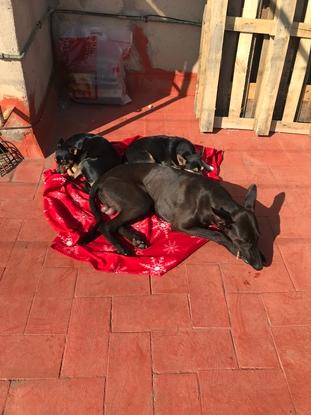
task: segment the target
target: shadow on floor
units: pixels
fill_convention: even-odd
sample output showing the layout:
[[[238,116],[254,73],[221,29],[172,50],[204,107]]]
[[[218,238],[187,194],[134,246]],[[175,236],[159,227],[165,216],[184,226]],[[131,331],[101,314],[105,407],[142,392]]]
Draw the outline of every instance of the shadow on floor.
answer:
[[[275,239],[280,233],[280,212],[285,199],[285,192],[281,192],[276,195],[270,207],[263,205],[260,201],[256,200],[256,215],[259,225],[260,234],[259,241],[259,246],[266,258],[268,267],[272,264],[274,250],[273,249]],[[221,183],[229,192],[236,201],[242,205],[244,204],[244,200],[247,190],[246,188],[239,185],[224,181]],[[267,218],[269,218],[269,222],[273,225],[273,230],[266,225]]]

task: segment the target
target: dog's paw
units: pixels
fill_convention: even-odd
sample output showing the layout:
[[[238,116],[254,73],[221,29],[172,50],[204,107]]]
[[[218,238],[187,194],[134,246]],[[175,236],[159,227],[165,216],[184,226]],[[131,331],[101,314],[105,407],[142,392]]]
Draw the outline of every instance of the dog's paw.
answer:
[[[147,246],[149,246],[147,242],[141,239],[134,238],[132,241],[133,246],[140,249],[145,249],[149,247]]]
[[[117,249],[117,253],[121,255],[128,256],[132,256],[133,254],[131,250],[125,247],[121,247],[120,245]]]

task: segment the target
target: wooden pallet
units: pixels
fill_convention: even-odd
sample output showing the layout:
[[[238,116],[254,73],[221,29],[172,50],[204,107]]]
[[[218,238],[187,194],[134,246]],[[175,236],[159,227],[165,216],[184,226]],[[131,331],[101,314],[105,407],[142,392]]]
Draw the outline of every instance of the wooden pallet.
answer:
[[[257,135],[264,136],[274,131],[311,134],[311,60],[310,56],[311,42],[311,0],[243,0],[240,9],[236,8],[236,16],[228,15],[233,9],[229,0],[207,0],[204,11],[201,36],[198,78],[195,103],[195,110],[202,132],[211,132],[215,128],[253,129]],[[226,66],[230,60],[230,56],[233,67]],[[230,0],[238,5],[237,0]]]

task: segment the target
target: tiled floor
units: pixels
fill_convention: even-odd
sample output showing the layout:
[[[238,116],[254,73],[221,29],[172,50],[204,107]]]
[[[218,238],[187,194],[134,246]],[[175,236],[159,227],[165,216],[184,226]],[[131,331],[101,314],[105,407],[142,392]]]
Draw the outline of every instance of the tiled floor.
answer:
[[[225,150],[225,156],[221,171],[223,178],[243,187],[228,185],[237,197],[241,197],[246,186],[255,181],[258,185],[258,213],[261,230],[261,244],[268,257],[273,255],[272,264],[261,272],[256,272],[210,241],[178,267],[160,278],[99,273],[87,266],[60,255],[49,248],[54,233],[42,217],[40,172],[52,161],[24,161],[13,174],[0,180],[0,413],[7,415],[245,415],[311,414],[310,380],[311,376],[311,186],[311,137],[281,134],[276,134],[269,138],[256,138],[251,131],[221,131],[211,135],[201,135],[192,114],[192,97],[187,97],[172,104],[112,131],[107,136],[111,139],[125,138],[134,134],[167,133],[187,136],[195,142]],[[65,134],[74,129],[67,119]],[[76,131],[83,129],[78,116]]]

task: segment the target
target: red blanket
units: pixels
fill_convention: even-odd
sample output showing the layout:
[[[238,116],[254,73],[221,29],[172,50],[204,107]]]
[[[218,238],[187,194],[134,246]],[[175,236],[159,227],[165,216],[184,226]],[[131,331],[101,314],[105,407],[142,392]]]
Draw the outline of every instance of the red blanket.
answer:
[[[128,257],[117,254],[113,246],[102,236],[86,246],[81,246],[76,243],[80,237],[94,225],[94,217],[90,211],[88,199],[88,195],[82,189],[83,179],[78,178],[74,181],[69,181],[67,177],[57,173],[53,170],[45,170],[44,175],[44,214],[51,225],[58,234],[51,245],[54,249],[66,255],[79,260],[89,262],[98,270],[117,273],[123,272],[148,275],[162,275],[166,272],[180,263],[199,247],[206,243],[206,239],[195,237],[179,232],[172,231],[170,225],[153,214],[132,226],[142,232],[150,243],[150,247],[146,249],[135,249],[135,256]],[[208,148],[204,148],[203,159],[214,167],[214,171],[207,175],[215,179],[219,179],[219,169],[223,156],[223,152]],[[133,141],[139,139],[139,136],[122,141],[112,143],[121,155],[127,146]],[[203,147],[198,147],[201,151]]]

